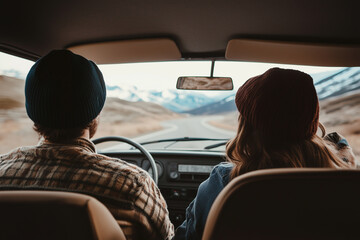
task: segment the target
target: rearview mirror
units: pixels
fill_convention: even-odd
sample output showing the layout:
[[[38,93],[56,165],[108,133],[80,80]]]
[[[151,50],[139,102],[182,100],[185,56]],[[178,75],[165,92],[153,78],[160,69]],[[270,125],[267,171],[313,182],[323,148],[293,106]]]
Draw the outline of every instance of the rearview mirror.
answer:
[[[177,81],[177,86],[176,84],[177,89],[192,90],[233,90],[233,82],[231,77],[179,77]]]

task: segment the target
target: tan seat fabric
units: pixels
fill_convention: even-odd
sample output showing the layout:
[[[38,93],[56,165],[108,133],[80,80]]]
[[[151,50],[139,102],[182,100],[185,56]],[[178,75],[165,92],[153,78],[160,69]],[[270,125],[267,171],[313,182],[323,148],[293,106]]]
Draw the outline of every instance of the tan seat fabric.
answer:
[[[356,206],[360,203],[360,170],[310,169],[274,169],[272,170],[261,170],[248,173],[233,179],[219,195],[213,205],[208,216],[202,240],[247,239],[360,239],[359,223],[360,215],[360,208]]]
[[[104,205],[94,198],[83,194],[63,192],[39,191],[0,191],[0,239],[75,239],[79,240],[84,239],[113,240],[117,239],[121,240],[125,238],[124,234],[114,218],[109,211]]]

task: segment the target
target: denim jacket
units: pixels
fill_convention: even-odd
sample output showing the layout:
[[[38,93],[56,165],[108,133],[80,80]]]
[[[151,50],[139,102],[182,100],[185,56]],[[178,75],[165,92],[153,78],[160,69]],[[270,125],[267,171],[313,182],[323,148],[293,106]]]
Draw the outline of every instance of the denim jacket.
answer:
[[[222,163],[216,166],[215,166],[207,180],[200,184],[196,197],[190,204],[186,210],[186,220],[177,229],[173,240],[185,239],[194,240],[201,240],[207,217],[211,207],[216,198],[223,189],[229,183],[229,176],[233,166],[231,163]],[[356,166],[357,162],[351,148],[345,138],[338,133],[334,132],[327,135],[324,139],[326,143],[336,154],[339,157],[351,166]]]
[[[234,166],[230,163],[222,163],[214,167],[208,179],[203,182],[199,187],[197,194],[195,198],[190,204],[186,210],[186,220],[177,228],[175,236],[172,240],[183,239],[189,239],[193,240],[197,239],[201,240],[207,217],[209,213],[211,207],[213,203],[218,195],[229,182],[229,177],[231,170]]]
[[[196,197],[190,204],[186,210],[186,220],[176,229],[174,240],[184,239],[195,240],[201,240],[207,217],[211,207],[216,198],[223,189],[229,183],[229,176],[233,166],[231,163],[222,163],[216,166],[215,166],[207,180],[200,184]],[[353,167],[357,166],[357,161],[353,153],[351,148],[345,138],[336,132],[332,132],[324,137],[325,142],[337,156]]]

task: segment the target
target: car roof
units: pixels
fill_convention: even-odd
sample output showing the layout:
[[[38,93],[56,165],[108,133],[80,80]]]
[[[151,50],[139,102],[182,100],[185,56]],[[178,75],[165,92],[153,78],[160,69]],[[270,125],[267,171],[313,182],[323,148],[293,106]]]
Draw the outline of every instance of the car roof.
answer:
[[[53,49],[66,48],[80,44],[119,40],[155,38],[169,38],[174,40],[180,51],[182,58],[224,58],[228,41],[235,38],[241,38],[303,42],[341,44],[349,45],[360,44],[360,25],[357,19],[359,3],[355,1],[330,1],[314,0],[310,1],[260,0],[196,0],[183,0],[179,1],[169,0],[138,0],[98,1],[92,0],[84,1],[80,0],[64,1],[20,1],[3,0],[2,5],[2,12],[0,16],[0,50],[9,53],[34,60]]]

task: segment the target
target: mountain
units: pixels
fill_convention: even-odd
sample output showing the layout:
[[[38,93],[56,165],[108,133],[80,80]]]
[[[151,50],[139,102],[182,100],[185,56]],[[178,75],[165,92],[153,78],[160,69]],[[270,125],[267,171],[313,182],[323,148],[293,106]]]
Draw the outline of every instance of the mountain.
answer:
[[[233,94],[217,102],[212,103],[204,106],[187,111],[184,113],[187,113],[195,115],[205,115],[218,114],[227,112],[231,112],[236,110],[236,106],[234,101],[235,99],[235,94]]]
[[[351,67],[347,68],[344,68],[336,72],[332,72],[330,75],[318,80],[314,80],[316,89],[320,100],[326,99],[330,97],[340,96],[341,95],[355,90],[360,89],[360,67]]]
[[[130,121],[137,118],[146,117],[153,117],[167,115],[165,116],[170,116],[177,115],[168,109],[158,104],[151,102],[133,102],[119,99],[108,96],[103,110],[102,115],[106,116],[115,116],[117,122],[128,119]],[[0,75],[0,111],[5,111],[7,112],[12,111],[15,109],[21,109],[25,110],[25,98],[24,91],[25,81],[17,78],[8,76]]]
[[[132,137],[157,131],[163,129],[161,122],[167,120],[175,118],[180,116],[165,108],[155,103],[143,102],[133,102],[122,100],[118,98],[107,97],[103,111],[101,112],[100,123],[95,138],[107,136],[119,136]],[[24,89],[25,81],[17,78],[0,75],[0,154],[5,153],[18,146],[29,146],[38,143],[38,136],[33,129],[33,123],[27,116],[25,108],[25,102]]]
[[[314,74],[312,76],[314,80],[314,84],[318,94],[319,100],[322,100],[349,93],[355,90],[360,89],[360,67],[349,67],[347,68],[343,68],[339,70],[323,72]],[[185,112],[196,115],[204,115],[217,114],[227,112],[236,111],[236,107],[234,102],[235,94],[233,94],[219,101],[203,106]]]
[[[218,98],[210,97],[200,93],[192,91],[176,90],[169,90],[159,91],[153,90],[149,91],[145,90],[141,90],[136,87],[127,87],[111,86],[107,85],[108,96],[115,97],[129,101],[135,102],[139,101],[156,103],[163,106],[168,109],[175,112],[183,112],[206,105],[213,102],[222,99]]]
[[[156,131],[163,129],[161,122],[179,117],[179,115],[169,110],[162,106],[155,103],[145,102],[134,102],[118,99],[120,98],[107,97],[103,111],[101,112],[100,123],[98,130],[95,137],[114,136],[118,136],[133,137]]]
[[[118,98],[108,97],[106,100],[102,113],[101,117],[107,120],[110,119],[112,120],[109,122],[118,122],[116,123],[125,122],[130,122],[136,119],[147,118],[153,118],[155,119],[161,116],[175,116],[176,114],[162,106],[155,103],[147,102],[134,102],[123,100]]]
[[[4,76],[5,75],[0,75],[0,109],[25,108],[25,100],[24,91],[25,81],[14,77]]]
[[[8,70],[4,70],[0,72],[0,74],[5,76],[12,77],[19,79],[25,79],[26,76],[27,75],[22,72],[18,70],[14,69],[6,69]]]

